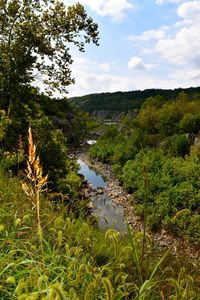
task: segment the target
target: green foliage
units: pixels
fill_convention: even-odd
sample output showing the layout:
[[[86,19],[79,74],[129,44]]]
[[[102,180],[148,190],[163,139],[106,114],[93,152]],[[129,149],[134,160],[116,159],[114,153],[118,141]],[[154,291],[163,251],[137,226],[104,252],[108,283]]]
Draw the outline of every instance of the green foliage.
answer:
[[[137,153],[137,149],[134,145],[134,143],[131,139],[127,139],[121,142],[121,143],[116,145],[114,149],[113,155],[112,156],[112,160],[113,162],[117,162],[123,165],[127,160],[132,159],[134,158],[136,153]]]
[[[138,150],[137,149],[141,136],[140,131],[134,131],[130,136],[128,132],[125,136],[119,131],[118,131],[116,126],[108,125],[104,134],[103,137],[98,140],[96,144],[95,144],[90,148],[89,153],[90,158],[96,158],[103,162],[110,162],[116,164],[122,165],[128,160],[134,158]]]
[[[42,163],[44,166],[45,173],[50,172],[51,180],[56,181],[51,178],[59,179],[59,173],[61,174],[66,171],[66,155],[67,151],[66,142],[67,142],[61,130],[54,130],[52,121],[49,120],[48,117],[43,114],[36,119],[31,120],[30,125],[33,131],[34,138],[35,140]]]
[[[99,161],[104,162],[108,161],[108,159],[113,153],[114,149],[113,145],[108,142],[105,141],[101,143],[99,140],[97,143],[90,148],[89,155],[90,158],[97,158]]]
[[[138,121],[140,127],[147,130],[148,133],[155,133],[157,132],[156,125],[158,121],[159,115],[159,113],[157,109],[153,106],[146,106],[146,101],[145,103],[145,107],[140,110],[138,117],[139,120]]]
[[[196,114],[186,113],[182,119],[181,120],[179,124],[180,130],[184,132],[198,133],[200,126],[200,114]]]
[[[125,187],[129,190],[134,192],[134,197],[137,204],[136,208],[139,214],[143,214],[144,193],[143,182],[144,180],[142,172],[144,165],[147,170],[148,182],[147,213],[147,223],[153,228],[157,228],[161,224],[173,231],[177,234],[186,237],[195,244],[199,244],[200,226],[199,220],[197,217],[199,206],[199,194],[200,184],[199,186],[200,174],[199,163],[195,161],[195,155],[193,154],[185,159],[180,157],[175,158],[169,155],[164,154],[162,150],[157,151],[151,150],[146,150],[139,153],[134,160],[128,161],[125,165],[123,169],[122,179]],[[173,217],[181,210],[185,210],[186,209],[191,213]],[[194,226],[195,230],[196,231],[192,232],[192,227]]]
[[[190,147],[188,138],[187,138],[185,134],[183,135],[176,134],[168,138],[164,146],[164,149],[168,152],[172,153],[175,156],[180,156],[184,157],[187,154],[189,154]]]
[[[13,152],[4,151],[1,155],[1,159],[0,164],[2,169],[6,171],[10,170],[11,174],[12,173],[12,169],[17,167],[19,171],[19,166],[24,160],[24,155],[23,151]]]
[[[71,76],[71,72],[69,67],[72,62],[72,58],[70,54],[70,44],[76,46],[80,51],[84,51],[84,44],[92,42],[98,45],[98,26],[87,14],[83,6],[79,3],[66,7],[62,1],[48,0],[32,0],[28,1],[18,0],[20,1],[12,0],[8,2],[0,0],[0,25],[1,29],[0,38],[0,50],[1,54],[0,69],[0,97],[3,102],[6,109],[10,110],[11,106],[24,100],[21,97],[24,88],[36,79],[32,70],[35,69],[43,75],[43,82],[46,86],[46,90],[53,91],[67,92],[65,87],[74,82]]]
[[[102,139],[100,138],[97,143],[93,145],[90,149],[89,154],[90,158],[95,158],[95,157],[99,160],[103,162],[109,161],[111,158],[114,152],[115,146],[119,140],[121,138],[118,136],[118,132],[116,127],[111,125],[106,128],[105,133]]]
[[[200,125],[199,121],[200,117],[199,97],[194,100],[190,100],[186,93],[183,92],[178,95],[177,99],[169,101],[165,101],[161,98],[150,98],[143,104],[136,120],[138,126],[142,128],[148,133],[152,134],[159,133],[164,136],[168,136],[172,135],[176,133],[186,132],[190,132],[197,133],[199,129]]]
[[[157,124],[157,129],[164,135],[168,136],[178,131],[178,126],[177,126],[183,115],[182,116],[181,108],[180,104],[176,102],[172,102],[171,104],[170,102],[165,104],[164,104],[159,113],[159,118]]]
[[[7,129],[7,128],[11,122],[10,118],[7,116],[5,111],[4,110],[0,110],[0,140],[1,144],[6,135]]]

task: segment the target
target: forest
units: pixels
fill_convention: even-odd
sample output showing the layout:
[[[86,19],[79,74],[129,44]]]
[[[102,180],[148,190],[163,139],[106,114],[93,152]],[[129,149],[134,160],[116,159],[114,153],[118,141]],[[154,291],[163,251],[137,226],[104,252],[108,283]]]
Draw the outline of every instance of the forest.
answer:
[[[163,96],[159,90],[144,92],[135,92],[137,99],[143,99],[137,107],[137,115],[124,115],[117,125],[105,125],[78,108],[64,97],[58,99],[54,95],[55,91],[65,94],[69,85],[75,81],[71,73],[72,57],[70,51],[70,45],[84,53],[86,43],[92,43],[98,47],[99,35],[98,26],[79,3],[66,7],[63,2],[52,0],[0,0],[0,144],[0,285],[0,299],[39,300],[79,299],[90,300],[103,299],[112,300],[126,299],[149,300],[164,299],[185,300],[200,299],[200,262],[198,257],[171,251],[171,249],[159,247],[151,238],[146,230],[157,231],[163,228],[197,251],[199,247],[200,223],[199,211],[200,161],[200,142],[199,137],[200,119],[199,90],[168,92]],[[78,173],[79,166],[72,153],[81,147],[84,138],[91,138],[94,132],[101,130],[101,134],[96,143],[89,148],[88,156],[91,161],[98,160],[112,167],[112,172],[127,193],[131,194],[128,205],[134,208],[143,225],[143,231],[133,231],[127,221],[127,233],[124,235],[112,228],[100,231],[97,220],[91,213],[89,196],[85,191],[86,180]],[[36,70],[40,76],[42,90],[35,85]],[[130,109],[124,106],[124,112]],[[123,93],[124,100],[127,93]]]
[[[146,99],[151,97],[162,96],[165,100],[170,99],[175,99],[179,93],[183,91],[191,98],[195,98],[200,92],[200,88],[199,87],[195,88],[189,88],[183,89],[179,88],[172,90],[168,89],[149,89],[142,91],[139,90],[135,91],[123,92],[103,93],[93,94],[82,96],[77,97],[69,98],[69,100],[73,105],[77,105],[80,109],[86,112],[93,114],[98,114],[99,111],[103,111],[106,118],[110,118],[121,113],[133,113],[138,110]]]

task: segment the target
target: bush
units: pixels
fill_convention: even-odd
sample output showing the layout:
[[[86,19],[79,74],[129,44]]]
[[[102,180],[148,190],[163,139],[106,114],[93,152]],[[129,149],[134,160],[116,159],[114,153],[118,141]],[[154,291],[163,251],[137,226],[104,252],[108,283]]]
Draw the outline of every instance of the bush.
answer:
[[[185,134],[179,135],[181,134],[176,134],[169,138],[168,139],[165,145],[165,150],[175,156],[180,156],[184,157],[185,155],[189,153],[189,151],[190,147],[189,142]]]
[[[179,123],[180,130],[183,132],[195,133],[197,134],[199,132],[200,128],[200,115],[196,114],[186,113]]]
[[[190,239],[193,243],[199,243],[196,235],[190,234],[189,229],[194,224],[197,231],[199,232],[200,228],[195,216],[199,211],[200,170],[199,167],[199,162],[197,159],[197,154],[193,147],[193,152],[185,159],[181,157],[173,157],[169,154],[167,155],[161,150],[145,150],[136,155],[135,160],[128,161],[123,168],[121,178],[126,189],[133,192],[135,200],[138,206],[138,211],[141,216],[144,206],[145,193],[144,190],[144,167],[147,173],[147,181],[148,189],[146,205],[147,213],[147,223],[153,228],[158,228],[161,224],[171,229],[177,234],[182,234]],[[186,209],[191,211],[191,216],[187,218],[188,226],[184,227],[182,222],[172,222],[175,215],[180,211]],[[178,223],[180,226],[180,230],[177,230]]]
[[[89,151],[89,157],[92,159],[96,158],[97,159],[102,162],[109,162],[113,154],[114,150],[114,145],[108,141],[103,141],[99,140],[96,144],[92,145]]]

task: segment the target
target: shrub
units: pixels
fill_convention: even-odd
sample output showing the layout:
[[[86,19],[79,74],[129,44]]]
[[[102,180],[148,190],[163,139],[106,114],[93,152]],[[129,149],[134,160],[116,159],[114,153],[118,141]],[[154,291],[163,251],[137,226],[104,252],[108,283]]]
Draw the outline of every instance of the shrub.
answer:
[[[194,147],[191,154],[192,155],[185,158],[179,157],[174,157],[167,155],[161,150],[145,150],[136,155],[135,160],[128,161],[123,168],[121,178],[125,187],[130,191],[134,192],[134,196],[136,203],[136,209],[142,217],[145,196],[144,193],[144,175],[143,173],[144,165],[147,171],[148,183],[148,191],[146,204],[147,206],[147,223],[153,228],[157,228],[162,224],[172,230],[177,234],[182,234],[193,242],[195,243],[199,243],[196,235],[192,234],[189,228],[192,228],[192,223],[198,233],[200,229],[199,221],[196,220],[196,215],[199,211],[200,170],[195,150]],[[175,215],[180,211],[185,209],[190,210],[192,215],[184,217],[187,219],[187,226],[183,227],[184,223],[179,220],[173,223],[172,221]],[[180,225],[179,230],[176,227]]]
[[[189,153],[189,151],[190,147],[189,142],[185,134],[179,135],[181,134],[176,134],[169,138],[168,139],[165,145],[165,149],[168,153],[169,152],[175,156],[180,156],[184,157],[185,155]]]
[[[198,133],[200,129],[200,115],[196,114],[186,113],[179,123],[180,130],[183,132]]]

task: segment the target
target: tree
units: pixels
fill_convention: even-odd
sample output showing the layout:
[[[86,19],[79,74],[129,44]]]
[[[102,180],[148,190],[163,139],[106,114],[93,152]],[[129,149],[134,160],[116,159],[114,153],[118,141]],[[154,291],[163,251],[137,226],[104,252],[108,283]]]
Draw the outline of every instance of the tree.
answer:
[[[98,26],[87,14],[83,6],[78,3],[74,5],[66,7],[63,2],[56,0],[0,0],[0,96],[2,103],[2,108],[10,111],[11,101],[14,104],[21,99],[22,91],[33,83],[37,74],[42,74],[42,80],[46,87],[46,91],[50,93],[54,91],[58,91],[62,93],[67,93],[67,86],[74,82],[71,73],[70,66],[73,61],[70,52],[70,47],[76,46],[83,53],[85,44],[92,42],[98,46]]]
[[[186,113],[179,123],[179,126],[183,133],[184,132],[189,133],[193,133],[197,134],[199,132],[200,128],[200,114],[196,114]]]
[[[156,125],[158,121],[159,115],[160,110],[153,106],[147,106],[143,108],[142,108],[139,113],[138,118],[139,126],[144,129],[149,133],[155,133],[157,132]]]
[[[169,101],[163,105],[161,109],[158,117],[158,121],[156,125],[156,127],[160,133],[166,136],[170,136],[179,131],[178,124],[181,119],[182,119],[184,112],[183,113],[183,108],[180,104],[179,101]]]

